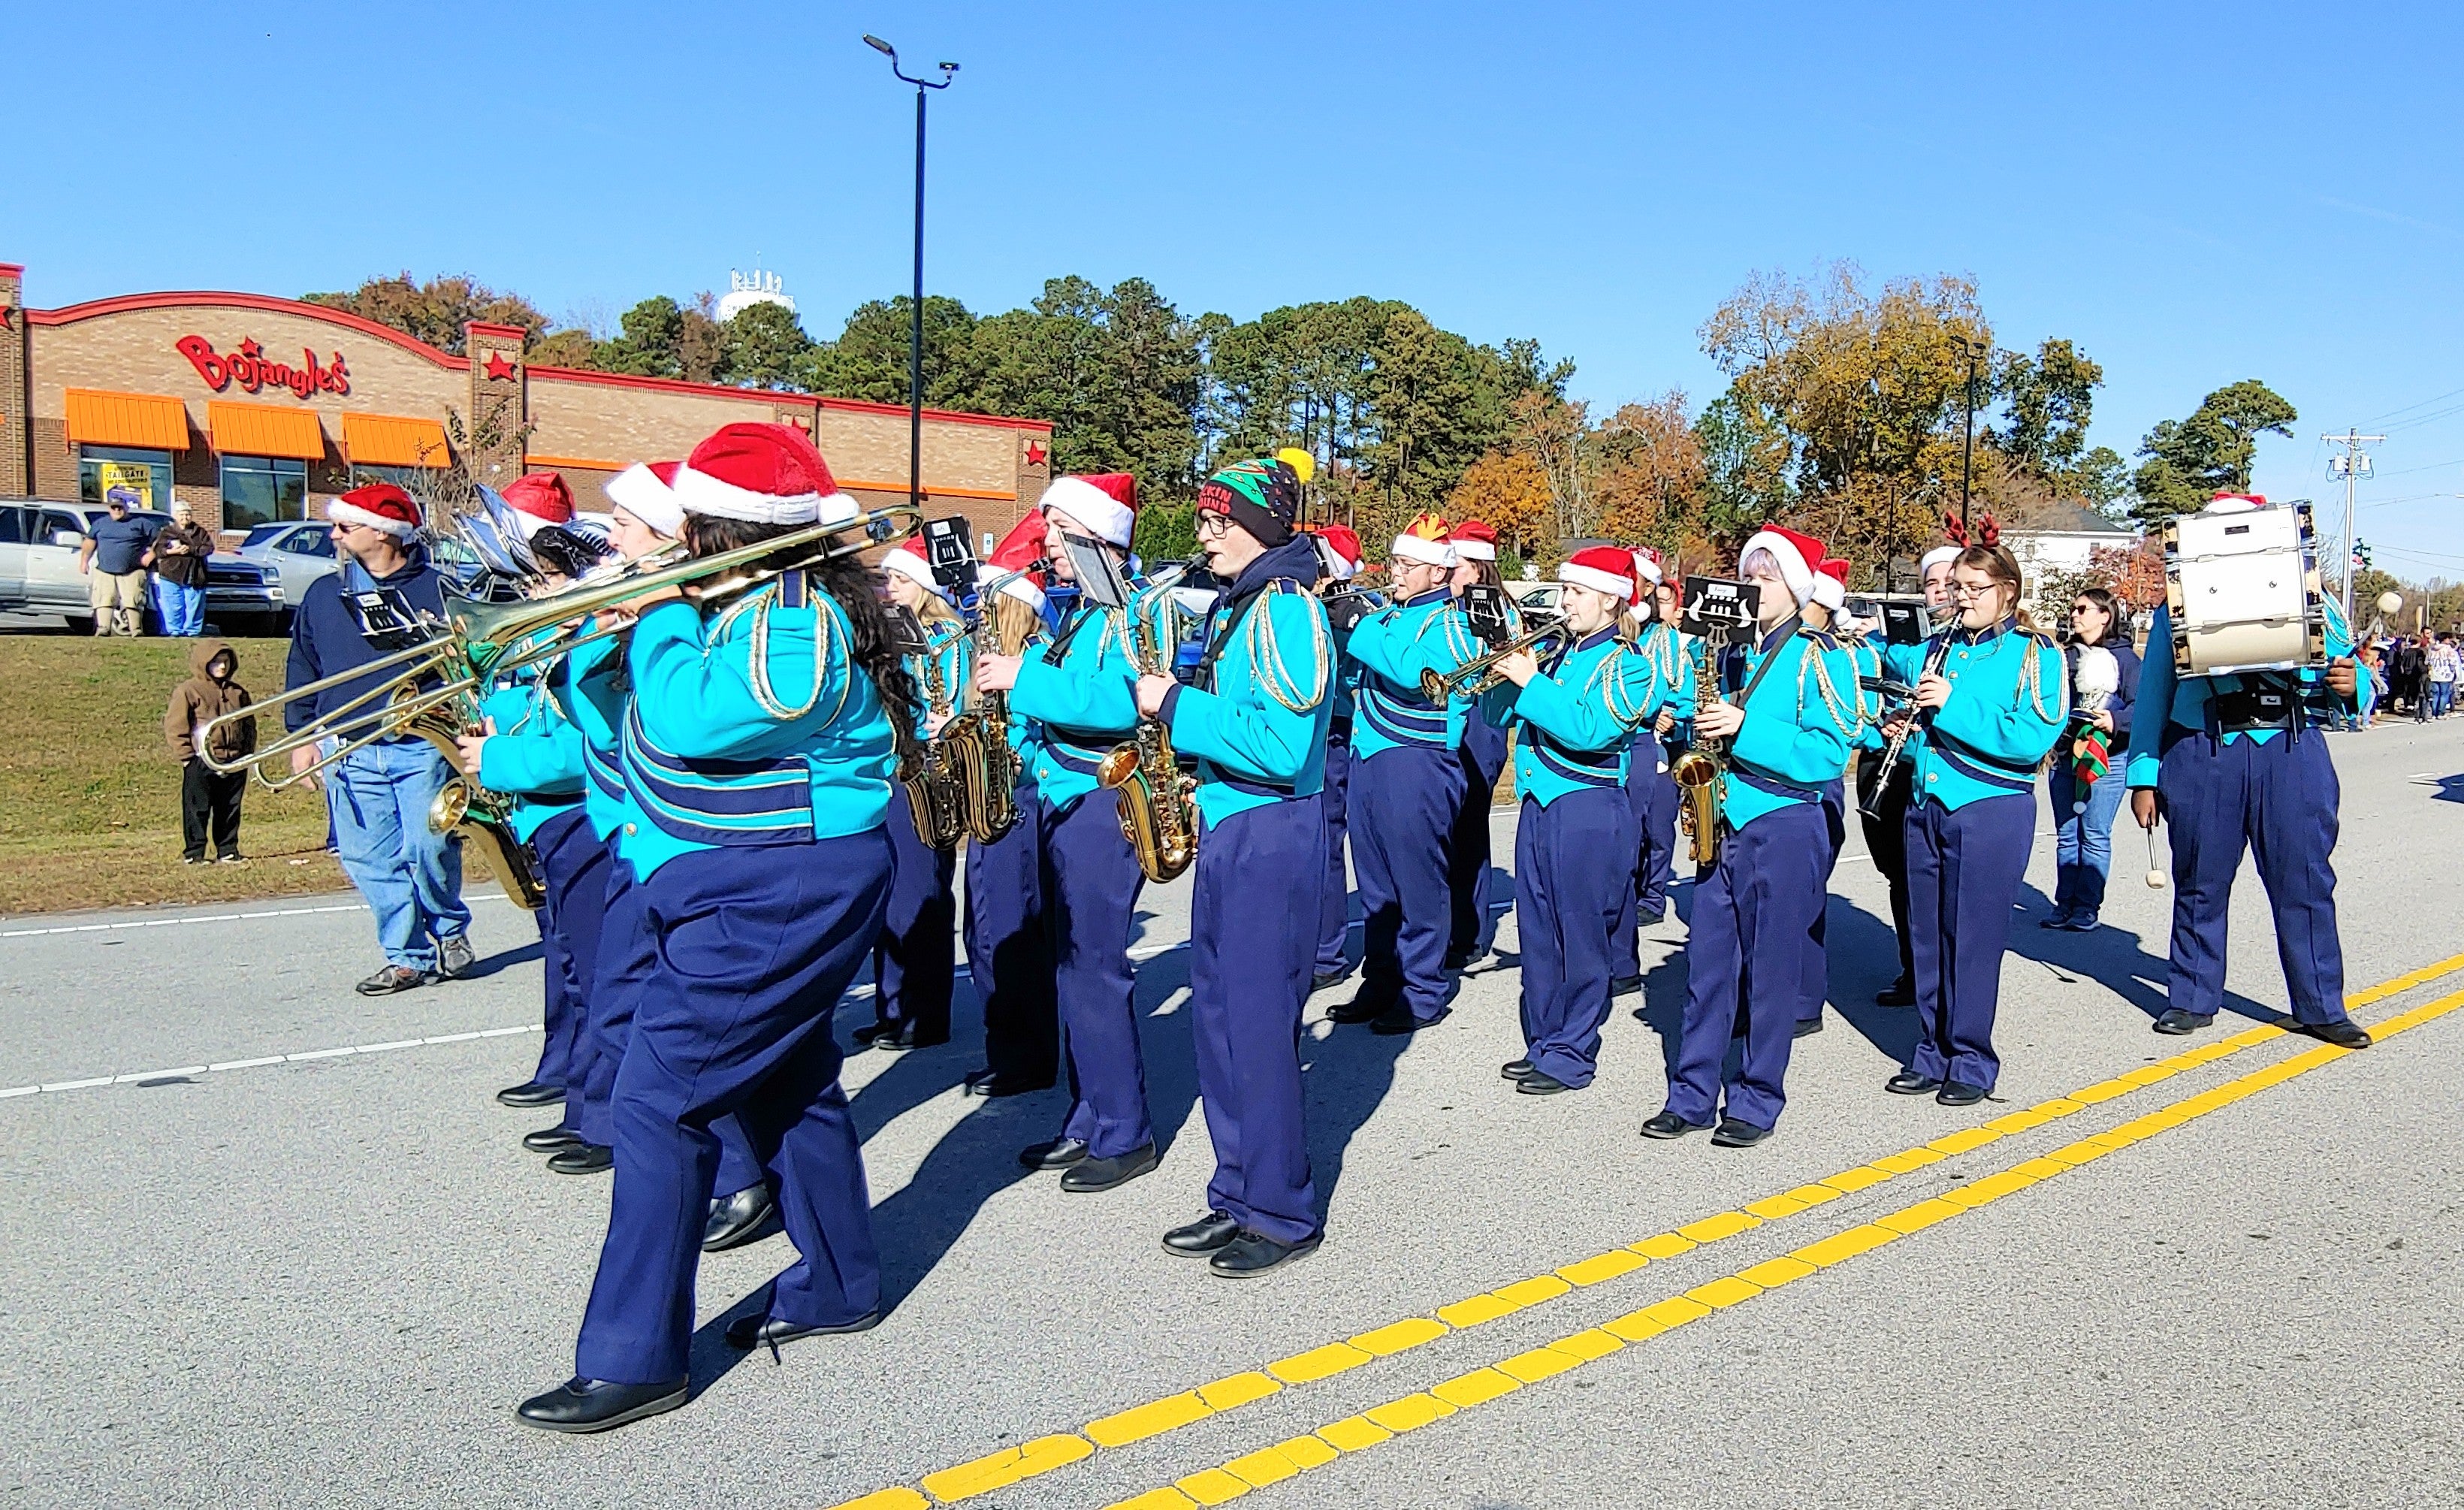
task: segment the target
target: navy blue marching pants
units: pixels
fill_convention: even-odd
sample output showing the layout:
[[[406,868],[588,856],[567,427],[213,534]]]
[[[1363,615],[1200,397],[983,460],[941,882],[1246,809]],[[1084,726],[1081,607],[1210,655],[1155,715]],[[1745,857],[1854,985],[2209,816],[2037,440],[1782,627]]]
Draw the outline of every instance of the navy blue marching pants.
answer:
[[[1312,974],[1334,974],[1346,969],[1348,934],[1348,885],[1344,848],[1347,827],[1347,794],[1352,754],[1344,738],[1332,738],[1326,753],[1323,785],[1318,799],[1326,836],[1318,938]]]
[[[2269,899],[2293,1016],[2311,1025],[2344,1020],[2344,966],[2333,899],[2336,878],[2330,859],[2339,834],[2340,783],[2321,732],[2279,733],[2265,742],[2198,733],[2180,736],[2163,753],[2158,788],[2170,834],[2175,897],[2170,944],[2169,1006],[2197,1016],[2212,1016],[2223,1003],[2229,893],[2247,844]]]
[[[529,843],[537,858],[548,899],[539,912],[545,989],[545,1039],[534,1080],[567,1088],[562,1126],[579,1128],[592,1050],[588,1028],[590,989],[595,973],[606,885],[608,852],[579,807],[551,817],[536,829]]]
[[[625,1384],[684,1379],[694,1319],[694,1279],[720,1151],[712,1121],[734,1112],[776,1187],[781,1217],[800,1258],[775,1280],[769,1316],[802,1324],[849,1324],[879,1309],[880,1279],[858,1135],[838,1078],[843,1057],[831,1027],[832,1009],[869,952],[885,912],[892,862],[888,838],[879,830],[800,844],[697,851],[671,858],[637,886],[644,920],[656,938],[656,967],[638,994],[631,1040],[615,1088],[616,1157],[608,1231],[576,1351],[576,1373]]]
[[[1914,982],[1909,891],[1906,871],[1906,819],[1909,811],[1913,760],[1903,755],[1885,783],[1877,783],[1880,753],[1868,750],[1859,753],[1859,784],[1861,824],[1873,864],[1886,882],[1900,958],[1900,980]]]
[[[1785,1102],[1784,1082],[1806,970],[1804,952],[1815,950],[1815,926],[1826,903],[1823,879],[1832,863],[1832,826],[1821,802],[1801,800],[1765,814],[1725,836],[1719,862],[1697,886],[1687,949],[1689,978],[1679,1050],[1671,1076],[1667,1109],[1695,1124],[1709,1124],[1721,1105],[1724,1063],[1731,1039],[1742,1032],[1743,1051],[1737,1075],[1726,1081],[1726,1114],[1755,1127],[1773,1127]]]
[[[1306,894],[1309,879],[1323,871],[1324,821],[1317,803],[1305,798],[1279,800],[1240,812],[1205,829],[1197,859],[1191,927],[1192,1021],[1199,1090],[1218,1164],[1208,1191],[1209,1207],[1229,1214],[1243,1229],[1287,1244],[1320,1230],[1305,1136],[1299,1042],[1302,1006],[1309,993],[1317,940],[1315,921],[1304,908],[1274,906],[1274,898]]]
[[[1044,929],[1041,881],[1044,811],[1031,775],[1014,792],[1019,821],[991,845],[969,841],[966,863],[966,948],[972,983],[983,1008],[986,1066],[1003,1082],[1023,1087],[1050,1086],[1059,1073],[1059,1028],[1050,952]]]
[[[1467,714],[1461,755],[1464,772],[1464,787],[1452,830],[1447,855],[1451,909],[1447,956],[1457,960],[1477,958],[1487,951],[1495,934],[1487,892],[1492,850],[1491,824],[1496,788],[1507,757],[1507,735],[1474,712]]]
[[[2013,910],[2032,846],[2035,814],[2032,790],[1974,800],[1954,811],[1930,799],[1912,804],[1905,819],[1905,851],[1919,1036],[1908,1069],[1915,1074],[1991,1090],[1998,1077],[1999,1060],[1991,1042]]]
[[[1844,837],[1844,781],[1836,780],[1822,784],[1822,800],[1830,836],[1828,858],[1822,869],[1821,883],[1824,893],[1821,908],[1816,911],[1813,930],[1814,947],[1804,955],[1802,986],[1798,1011],[1799,1021],[1819,1021],[1828,992],[1827,937],[1828,888]]]
[[[1153,1143],[1134,1005],[1134,980],[1127,955],[1144,874],[1118,823],[1118,793],[1101,787],[1064,810],[1044,806],[1041,887],[1045,933],[1064,1028],[1072,1104],[1061,1135],[1085,1142],[1094,1158],[1117,1157]]]
[[[944,1043],[949,1038],[955,970],[954,853],[928,847],[916,831],[905,783],[892,781],[887,825],[893,855],[893,876],[883,930],[872,951],[876,1019],[887,1027],[911,1024],[917,1044]]]
[[[1617,922],[1631,913],[1635,817],[1627,794],[1617,786],[1569,792],[1546,805],[1527,797],[1522,804],[1515,852],[1516,912],[1521,949],[1521,1021],[1529,1059],[1536,1069],[1570,1086],[1587,1086],[1593,1080],[1611,996],[1611,939]]]
[[[1434,1020],[1446,1011],[1447,988],[1443,965],[1452,921],[1448,870],[1449,841],[1467,783],[1464,765],[1455,750],[1411,745],[1390,747],[1353,765],[1350,798],[1353,861],[1365,914],[1362,993],[1373,1002],[1401,1002],[1422,1022]]]
[[[1636,847],[1626,897],[1613,931],[1609,954],[1616,977],[1639,975],[1639,928],[1664,920],[1667,892],[1673,873],[1678,790],[1661,766],[1664,756],[1658,737],[1645,733],[1629,749],[1625,792],[1636,831]]]
[[[643,910],[644,900],[631,865],[610,848],[596,970],[588,1001],[590,1060],[577,1128],[586,1143],[612,1148],[616,1141],[613,1104],[616,1082],[630,1042],[637,999],[658,963],[658,940]],[[723,1145],[717,1179],[722,1193],[732,1194],[762,1181],[763,1175],[733,1116],[725,1116],[715,1125]]]

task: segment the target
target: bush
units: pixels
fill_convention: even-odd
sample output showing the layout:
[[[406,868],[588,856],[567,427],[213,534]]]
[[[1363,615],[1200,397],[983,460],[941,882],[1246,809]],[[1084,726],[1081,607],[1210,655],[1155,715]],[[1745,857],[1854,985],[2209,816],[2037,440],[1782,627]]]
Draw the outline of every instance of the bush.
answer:
[[[1186,560],[1198,551],[1194,503],[1149,504],[1139,511],[1133,533],[1133,551],[1151,568],[1168,562]]]

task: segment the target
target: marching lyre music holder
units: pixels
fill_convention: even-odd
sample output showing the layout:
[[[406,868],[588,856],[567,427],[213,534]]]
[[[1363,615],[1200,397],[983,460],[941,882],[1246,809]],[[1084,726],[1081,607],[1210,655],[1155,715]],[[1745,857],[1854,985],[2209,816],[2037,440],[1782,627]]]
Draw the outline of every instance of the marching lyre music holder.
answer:
[[[1130,598],[1128,585],[1115,558],[1097,539],[1065,532],[1062,538],[1076,572],[1078,584],[1088,601],[1105,608],[1117,609],[1127,607]]]
[[[1680,626],[1683,631],[1724,646],[1732,643],[1738,634],[1751,628],[1758,619],[1760,588],[1751,582],[1695,576],[1684,578]]]

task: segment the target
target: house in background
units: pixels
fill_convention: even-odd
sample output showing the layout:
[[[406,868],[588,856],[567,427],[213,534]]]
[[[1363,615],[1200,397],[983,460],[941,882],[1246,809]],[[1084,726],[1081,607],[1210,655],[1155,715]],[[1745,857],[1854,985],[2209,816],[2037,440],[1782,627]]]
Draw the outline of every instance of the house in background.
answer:
[[[2109,548],[2130,548],[2141,538],[2137,529],[2118,523],[2083,504],[2057,501],[2030,511],[2030,524],[2006,528],[2001,536],[2032,584],[2041,577],[2078,572],[2090,566],[2095,550]]]

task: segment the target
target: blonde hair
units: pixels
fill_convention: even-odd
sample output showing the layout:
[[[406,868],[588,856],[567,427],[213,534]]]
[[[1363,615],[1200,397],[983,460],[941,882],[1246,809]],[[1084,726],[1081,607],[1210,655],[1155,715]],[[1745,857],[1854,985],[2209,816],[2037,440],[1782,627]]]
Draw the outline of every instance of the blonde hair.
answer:
[[[1001,654],[1020,656],[1044,626],[1041,617],[1031,604],[1005,594],[995,594],[989,606],[996,640]]]
[[[944,622],[956,624],[960,622],[958,616],[946,600],[938,593],[928,590],[923,596],[923,602],[916,611],[919,621],[928,624]]]

